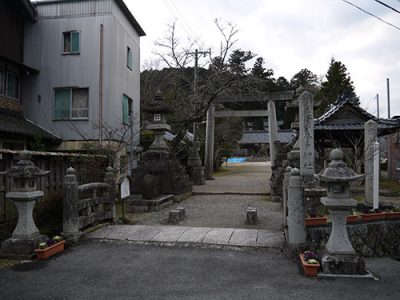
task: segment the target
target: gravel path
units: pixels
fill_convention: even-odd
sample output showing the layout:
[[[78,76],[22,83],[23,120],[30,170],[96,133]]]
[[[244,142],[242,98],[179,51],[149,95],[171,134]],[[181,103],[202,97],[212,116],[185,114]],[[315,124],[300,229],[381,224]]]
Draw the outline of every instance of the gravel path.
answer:
[[[270,201],[269,193],[268,176],[270,170],[269,163],[256,163],[231,164],[220,172],[213,174],[216,180],[208,181],[205,186],[194,186],[194,193],[198,193],[180,203],[168,207],[158,212],[127,214],[128,218],[135,221],[136,224],[153,225],[166,224],[170,210],[178,206],[184,206],[186,210],[186,218],[178,224],[179,226],[198,227],[231,228],[260,229],[266,229],[279,232],[281,228],[283,217],[283,213],[279,203],[274,203]],[[246,211],[248,206],[257,207],[258,221],[256,225],[246,225]]]

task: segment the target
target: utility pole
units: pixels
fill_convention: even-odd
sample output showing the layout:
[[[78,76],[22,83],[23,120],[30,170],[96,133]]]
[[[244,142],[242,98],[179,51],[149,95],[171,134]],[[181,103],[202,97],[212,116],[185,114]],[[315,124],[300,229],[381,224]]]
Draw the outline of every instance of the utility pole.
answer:
[[[388,119],[392,118],[391,117],[390,108],[390,89],[389,78],[387,78],[387,97],[388,113]]]
[[[379,103],[379,94],[376,94],[377,106],[377,118],[379,119],[380,118]]]
[[[208,53],[211,57],[211,49],[210,49],[207,51],[200,51],[197,49],[196,48],[195,52],[191,52],[188,54],[193,55],[194,55],[195,62],[194,67],[194,77],[193,90],[195,98],[195,101],[197,101],[198,83],[198,64],[199,54],[204,56],[205,57]],[[196,131],[196,122],[193,122],[193,138],[195,141]],[[195,111],[196,105],[194,103],[193,108]]]

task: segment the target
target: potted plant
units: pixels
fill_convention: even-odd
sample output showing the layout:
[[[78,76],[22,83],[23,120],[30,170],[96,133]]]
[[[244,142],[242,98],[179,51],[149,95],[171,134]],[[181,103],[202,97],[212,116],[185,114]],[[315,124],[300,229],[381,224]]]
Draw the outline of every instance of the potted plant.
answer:
[[[64,251],[64,247],[65,241],[60,236],[56,235],[51,239],[49,239],[44,242],[39,243],[39,248],[34,250],[38,259],[40,260],[44,260],[54,255],[63,251]]]
[[[385,212],[385,218],[388,219],[399,219],[400,217],[400,208],[395,208],[393,209]]]
[[[352,215],[348,215],[347,218],[347,223],[354,223],[360,221],[360,217],[353,211],[353,214]]]
[[[385,219],[385,212],[383,212],[379,209],[375,209],[371,210],[364,210],[362,214],[361,215],[363,221],[372,221]]]
[[[300,258],[303,268],[304,272],[306,276],[312,277],[316,276],[318,270],[320,266],[317,255],[313,252],[309,251],[305,251],[304,253],[300,254]]]
[[[306,227],[307,226],[315,226],[327,224],[327,219],[329,219],[325,216],[319,217],[312,217],[308,216],[305,220]]]

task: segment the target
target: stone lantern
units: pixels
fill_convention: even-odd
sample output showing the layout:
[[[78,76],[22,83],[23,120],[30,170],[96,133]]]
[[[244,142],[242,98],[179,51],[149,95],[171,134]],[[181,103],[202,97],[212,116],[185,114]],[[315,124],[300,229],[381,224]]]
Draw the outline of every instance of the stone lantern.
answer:
[[[30,254],[40,241],[44,240],[46,236],[40,236],[39,231],[34,222],[32,214],[35,203],[39,198],[43,197],[44,193],[37,190],[37,181],[38,177],[47,175],[50,171],[44,171],[35,166],[30,159],[30,153],[27,151],[23,151],[20,155],[20,159],[15,165],[5,172],[1,173],[1,174],[11,178],[11,191],[6,194],[6,198],[14,201],[16,207],[18,211],[18,222],[11,239],[4,241],[2,245],[2,250],[5,252],[12,252],[18,254]]]
[[[149,148],[151,150],[162,150],[169,151],[168,145],[164,142],[164,136],[165,132],[171,129],[170,125],[167,124],[166,120],[166,116],[170,111],[166,104],[162,95],[160,91],[158,90],[155,96],[154,100],[144,107],[144,111],[152,114],[152,120],[150,124],[146,126],[146,129],[154,131],[155,139]]]
[[[343,162],[343,152],[338,149],[333,149],[330,154],[330,162],[327,168],[323,169],[319,175],[320,182],[326,182],[327,186],[327,197],[321,198],[321,203],[328,209],[332,219],[332,229],[331,234],[325,248],[322,258],[322,268],[324,273],[333,274],[357,274],[362,275],[367,273],[365,269],[365,261],[359,257],[352,246],[348,236],[346,224],[349,213],[352,208],[356,207],[357,202],[350,196],[350,182],[364,179],[364,175],[357,174]]]

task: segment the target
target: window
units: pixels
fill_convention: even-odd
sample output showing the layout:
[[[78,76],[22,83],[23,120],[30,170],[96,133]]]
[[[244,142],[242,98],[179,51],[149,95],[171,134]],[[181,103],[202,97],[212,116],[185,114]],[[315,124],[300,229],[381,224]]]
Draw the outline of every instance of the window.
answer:
[[[132,116],[132,99],[125,95],[123,95],[122,100],[122,120],[123,124],[129,124],[129,116]]]
[[[161,114],[159,113],[155,113],[153,117],[154,118],[154,122],[160,122],[161,120]]]
[[[65,53],[76,54],[80,53],[80,33],[77,31],[71,31],[69,32],[65,32],[63,33],[64,41],[64,48],[63,52]]]
[[[4,95],[5,93],[5,72],[2,70],[0,70],[0,95]]]
[[[7,72],[6,85],[6,96],[8,97],[15,98],[19,98],[19,82],[18,77],[16,74],[9,72]]]
[[[127,66],[131,71],[132,69],[132,52],[130,48],[128,46],[127,49]]]
[[[88,119],[88,88],[65,88],[61,89],[55,89],[54,112],[53,116],[54,120],[77,119]]]

